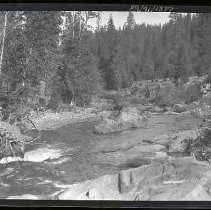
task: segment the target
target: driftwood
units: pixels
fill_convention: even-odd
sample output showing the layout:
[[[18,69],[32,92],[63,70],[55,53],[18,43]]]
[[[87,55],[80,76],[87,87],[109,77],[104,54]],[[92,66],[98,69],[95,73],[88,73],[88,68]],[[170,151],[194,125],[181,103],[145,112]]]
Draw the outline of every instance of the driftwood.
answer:
[[[20,130],[17,126],[9,124],[8,122],[0,122],[0,159],[2,158],[11,156],[12,157],[19,157],[23,158],[24,156],[24,145],[33,143],[38,139],[41,137],[40,131],[37,128],[31,119],[27,116],[26,117],[26,118],[33,126],[38,132],[38,136],[32,139],[30,138],[25,138],[27,137],[23,134],[22,134]]]
[[[0,158],[2,158],[12,156],[12,157],[16,156],[23,157],[24,155],[24,142],[23,137],[22,139],[20,134],[20,136],[14,135],[12,134],[11,130],[4,128],[0,128]]]

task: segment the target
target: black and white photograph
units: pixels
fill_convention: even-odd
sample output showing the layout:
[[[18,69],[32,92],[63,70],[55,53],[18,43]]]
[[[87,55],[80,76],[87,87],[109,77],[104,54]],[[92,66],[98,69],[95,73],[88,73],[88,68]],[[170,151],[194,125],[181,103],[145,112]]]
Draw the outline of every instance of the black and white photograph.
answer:
[[[0,10],[0,199],[47,200],[149,201],[211,201],[211,13],[160,11],[114,11],[92,10],[86,10],[22,10]]]

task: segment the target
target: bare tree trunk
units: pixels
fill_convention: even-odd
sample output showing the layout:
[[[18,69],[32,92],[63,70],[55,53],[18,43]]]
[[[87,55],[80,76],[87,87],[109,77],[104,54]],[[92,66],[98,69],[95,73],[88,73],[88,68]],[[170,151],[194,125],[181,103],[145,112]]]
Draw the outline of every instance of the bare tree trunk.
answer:
[[[43,80],[41,80],[40,83],[40,96],[41,98],[45,98],[45,94],[46,82]]]
[[[79,37],[81,37],[81,11],[79,14]]]
[[[40,82],[40,96],[41,98],[45,98],[46,86],[46,82],[48,78],[47,79],[48,76],[46,70],[44,73],[44,77]],[[44,62],[46,63],[46,50],[45,48]]]
[[[72,30],[73,34],[73,39],[75,34],[74,33],[75,27],[74,29],[75,25],[74,26],[75,18],[75,12],[73,10],[73,32]]]
[[[7,22],[7,18],[8,12],[5,13],[4,25],[3,29],[2,42],[1,50],[0,59],[0,75],[1,77],[2,66],[3,58],[4,48],[5,38],[6,32]]]

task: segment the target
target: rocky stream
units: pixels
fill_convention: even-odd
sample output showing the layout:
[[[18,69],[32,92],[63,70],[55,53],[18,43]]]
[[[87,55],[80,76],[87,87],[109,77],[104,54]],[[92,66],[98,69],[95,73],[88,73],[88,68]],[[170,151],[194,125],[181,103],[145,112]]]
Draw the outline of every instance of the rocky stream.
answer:
[[[107,200],[210,200],[211,180],[211,164],[208,162],[198,161],[193,157],[186,157],[182,152],[182,141],[189,135],[194,135],[195,128],[199,126],[202,122],[201,118],[191,116],[165,112],[155,111],[147,113],[147,123],[143,126],[139,128],[131,128],[116,132],[105,134],[98,134],[94,131],[97,125],[99,125],[99,120],[89,120],[82,122],[71,124],[67,124],[57,129],[41,131],[41,138],[32,145],[26,145],[26,151],[24,159],[18,158],[9,158],[1,160],[0,175],[0,199],[57,199],[78,200],[76,199]],[[36,131],[30,131],[29,135],[36,135]]]

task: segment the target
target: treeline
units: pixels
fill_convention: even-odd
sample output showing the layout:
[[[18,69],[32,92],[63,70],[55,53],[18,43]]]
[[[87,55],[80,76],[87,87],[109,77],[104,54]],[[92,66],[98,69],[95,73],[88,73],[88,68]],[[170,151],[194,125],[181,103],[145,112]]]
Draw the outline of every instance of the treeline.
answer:
[[[123,28],[116,29],[111,15],[106,26],[101,26],[100,12],[76,12],[40,11],[28,12],[1,12],[1,37],[0,72],[1,90],[2,94],[12,94],[24,104],[29,98],[33,99],[37,97],[43,99],[47,99],[49,108],[56,108],[59,103],[71,103],[72,99],[79,105],[88,104],[93,96],[103,89],[108,90],[116,90],[128,87],[136,80],[173,77],[176,84],[180,79],[185,82],[188,76],[209,74],[209,70],[211,65],[211,15],[207,14],[184,15],[176,13],[171,13],[169,22],[163,26],[159,25],[154,26],[142,24],[136,24],[133,13],[129,12],[127,20]],[[89,30],[89,19],[95,19],[98,27],[94,30]]]
[[[171,13],[169,22],[163,26],[140,25],[136,24],[132,13],[130,12],[124,27],[125,28],[116,30],[114,27],[112,18],[111,16],[106,28],[102,28],[96,32],[96,38],[98,42],[98,50],[99,68],[103,74],[107,89],[117,89],[127,87],[135,80],[162,78],[174,78],[176,84],[179,79],[186,81],[187,77],[195,75],[199,76],[204,75],[209,73],[210,63],[210,59],[211,41],[210,37],[211,33],[211,14],[200,14],[194,15],[190,14],[184,15],[176,13]]]

